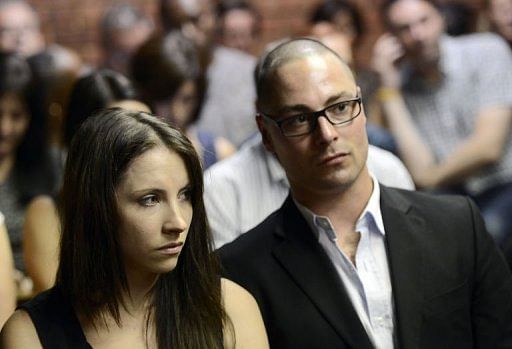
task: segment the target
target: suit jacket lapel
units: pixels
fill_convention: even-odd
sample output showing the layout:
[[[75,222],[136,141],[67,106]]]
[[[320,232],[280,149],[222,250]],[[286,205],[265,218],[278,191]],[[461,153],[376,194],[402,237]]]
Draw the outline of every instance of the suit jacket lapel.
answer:
[[[320,245],[316,240],[307,223],[298,210],[290,195],[283,205],[283,224],[277,229],[276,233],[284,238],[281,244],[272,251],[274,255],[312,302],[350,347],[365,348],[372,348],[370,341],[346,293],[342,283],[330,260]]]
[[[428,235],[424,220],[410,211],[411,204],[397,193],[381,185],[381,208],[386,234],[387,249],[393,293],[396,323],[395,329],[400,347],[410,348],[419,347],[419,335],[421,323],[421,309],[423,298],[422,258],[421,237]]]

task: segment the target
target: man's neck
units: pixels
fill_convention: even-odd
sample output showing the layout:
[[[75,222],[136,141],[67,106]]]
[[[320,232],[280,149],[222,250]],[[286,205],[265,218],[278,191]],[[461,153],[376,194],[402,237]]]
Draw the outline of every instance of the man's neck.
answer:
[[[367,170],[363,170],[358,179],[349,186],[338,190],[332,190],[328,192],[308,192],[302,189],[296,191],[292,186],[292,193],[295,199],[299,203],[313,212],[314,214],[327,217],[333,225],[336,231],[340,233],[353,229],[357,221],[367,204],[371,196],[373,189],[373,181]]]

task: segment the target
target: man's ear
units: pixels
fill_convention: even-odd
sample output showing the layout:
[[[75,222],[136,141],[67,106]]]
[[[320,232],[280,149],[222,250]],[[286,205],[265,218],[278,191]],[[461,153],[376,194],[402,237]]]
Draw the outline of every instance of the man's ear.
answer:
[[[262,141],[264,145],[268,152],[275,153],[273,144],[272,139],[267,128],[268,126],[265,121],[263,116],[262,116],[258,113],[256,116],[256,122],[259,130],[262,136]]]
[[[365,120],[365,124],[367,124],[367,118],[365,113],[365,109],[363,104],[361,100],[361,113]],[[357,86],[357,92],[358,96],[362,98],[362,94],[360,86]]]

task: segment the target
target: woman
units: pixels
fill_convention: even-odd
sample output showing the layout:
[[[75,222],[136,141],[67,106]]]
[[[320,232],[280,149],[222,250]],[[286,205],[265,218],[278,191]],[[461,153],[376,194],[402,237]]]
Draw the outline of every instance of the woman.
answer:
[[[142,100],[146,102],[155,113],[171,124],[183,130],[194,145],[202,161],[204,169],[234,153],[236,149],[230,142],[221,137],[215,137],[210,133],[197,129],[194,125],[199,115],[205,91],[205,78],[201,72],[197,52],[192,43],[179,32],[175,31],[163,36],[153,37],[140,47],[132,59],[132,77],[141,95]]]
[[[0,329],[14,311],[16,303],[16,290],[14,276],[14,265],[8,235],[4,223],[4,217],[0,211],[0,301]]]
[[[16,268],[21,271],[25,272],[25,266],[23,260],[23,226],[26,207],[31,200],[39,195],[53,195],[57,189],[59,178],[59,170],[58,157],[50,151],[46,136],[46,120],[37,99],[29,67],[24,59],[14,54],[0,53],[0,211],[5,215],[5,224],[8,231]]]
[[[64,147],[69,147],[72,137],[84,121],[95,112],[101,109],[116,106],[130,107],[124,109],[131,109],[143,111],[149,111],[148,107],[137,100],[137,95],[135,89],[130,81],[124,75],[108,69],[102,69],[93,72],[80,78],[74,84],[70,96],[64,126]]]
[[[58,249],[60,237],[58,216],[56,211],[55,202],[52,197],[42,195],[33,199],[26,207],[25,218],[23,228],[23,253],[26,272],[32,282],[32,288],[26,298],[45,290],[53,286],[55,282],[55,278],[58,265]]]
[[[74,135],[83,122],[96,111],[112,106],[117,106],[136,110],[149,111],[149,108],[142,103],[137,101],[135,91],[130,81],[121,74],[107,69],[102,69],[91,73],[77,80],[73,86],[68,106],[67,115],[64,125],[64,155]],[[39,196],[27,205],[23,234],[24,238],[23,245],[26,271],[33,281],[33,292],[38,293],[53,286],[58,265],[58,242],[60,237],[58,220],[55,210],[55,204],[53,198],[46,196]]]
[[[62,236],[59,267],[56,286],[23,306],[8,321],[0,336],[0,347],[15,348],[93,347],[168,348],[268,348],[264,327],[255,301],[245,290],[230,281],[220,279],[216,261],[210,251],[211,244],[202,197],[202,172],[198,158],[190,142],[178,131],[146,113],[115,108],[101,112],[95,117],[86,120],[75,136],[68,154],[60,210],[62,222]]]

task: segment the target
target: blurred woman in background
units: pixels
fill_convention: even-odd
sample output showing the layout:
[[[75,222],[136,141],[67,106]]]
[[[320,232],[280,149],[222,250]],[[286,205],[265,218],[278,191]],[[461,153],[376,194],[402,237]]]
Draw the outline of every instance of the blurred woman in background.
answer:
[[[197,120],[201,109],[205,91],[205,78],[201,72],[197,52],[193,44],[178,31],[173,31],[163,36],[153,37],[140,47],[132,59],[132,70],[131,74],[143,100],[149,105],[155,114],[161,117],[170,124],[182,129],[195,147],[202,161],[203,169],[207,168],[217,161],[225,158],[235,152],[235,147],[225,139],[200,130],[194,124]]]
[[[7,231],[4,224],[4,217],[0,211],[0,301],[0,329],[14,311],[16,304],[16,289],[14,275],[14,266],[12,254]]]
[[[4,215],[14,258],[15,266],[21,273],[25,273],[25,265],[23,257],[23,228],[26,208],[31,201],[41,195],[53,196],[58,188],[60,168],[56,154],[50,150],[47,140],[47,133],[46,120],[36,97],[37,92],[32,82],[30,69],[26,61],[21,57],[14,54],[0,53],[0,210]]]

